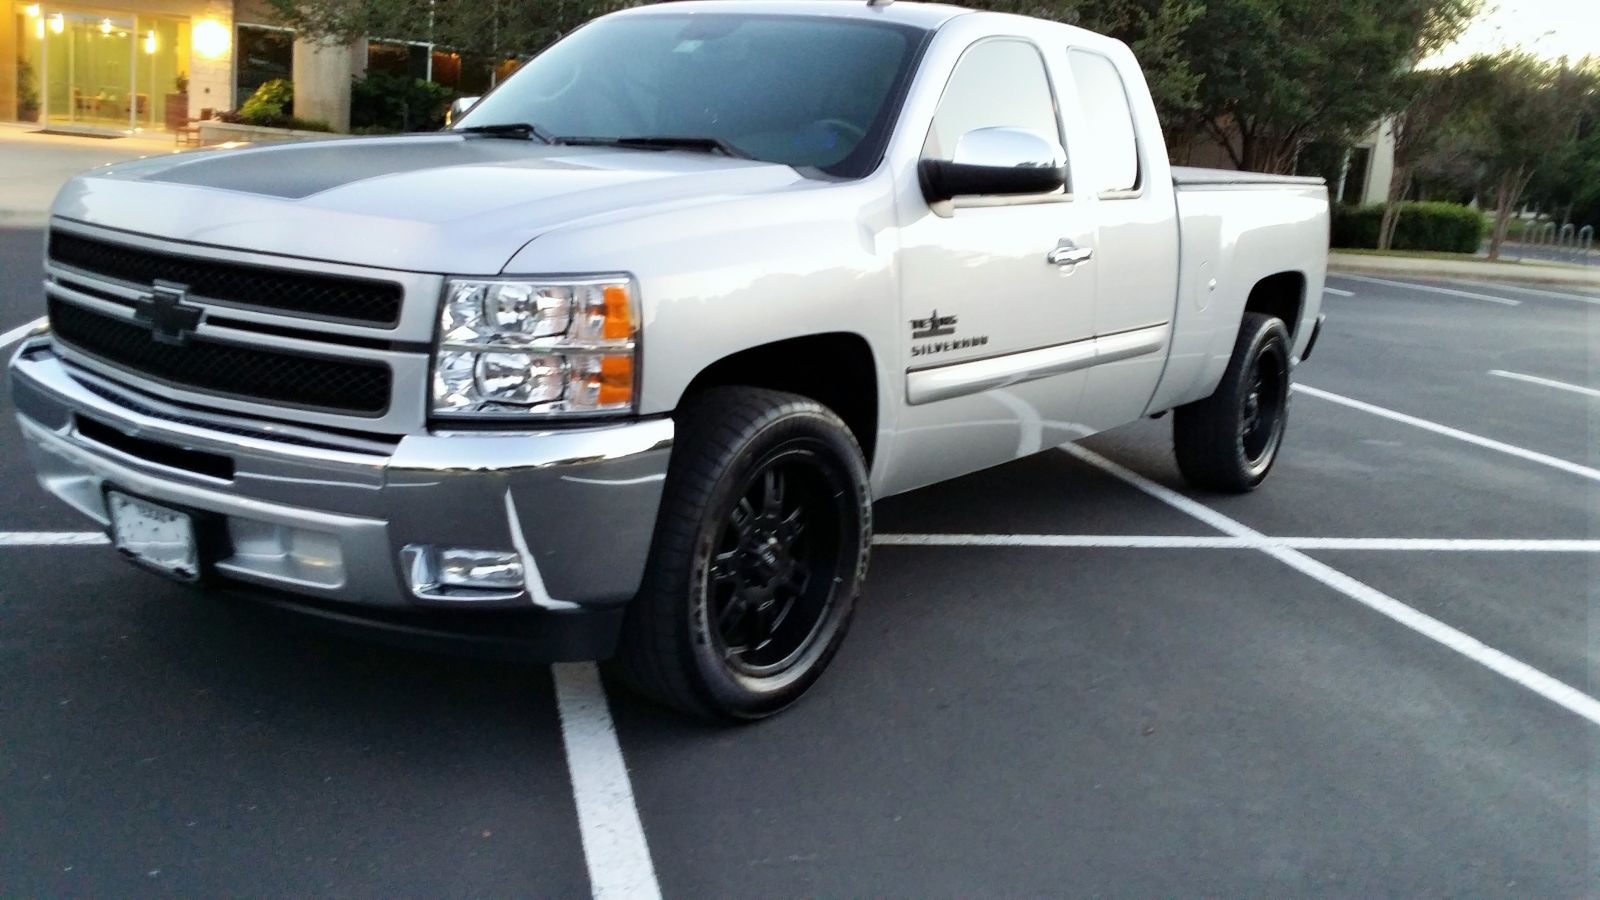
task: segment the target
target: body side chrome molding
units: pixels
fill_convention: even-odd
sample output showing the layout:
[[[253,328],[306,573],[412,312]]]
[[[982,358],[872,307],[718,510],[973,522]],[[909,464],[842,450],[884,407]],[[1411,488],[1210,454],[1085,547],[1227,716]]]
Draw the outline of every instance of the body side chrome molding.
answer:
[[[907,403],[917,405],[977,393],[1071,372],[1155,352],[1167,346],[1171,323],[1163,323],[1053,346],[907,372]]]

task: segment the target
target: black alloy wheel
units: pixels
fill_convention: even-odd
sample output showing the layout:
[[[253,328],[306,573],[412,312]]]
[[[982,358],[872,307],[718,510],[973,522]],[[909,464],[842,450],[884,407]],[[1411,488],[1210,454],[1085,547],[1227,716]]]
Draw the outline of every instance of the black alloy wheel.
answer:
[[[831,411],[806,397],[762,389],[720,386],[686,400],[677,417],[678,432],[649,561],[639,593],[627,609],[613,672],[639,692],[683,711],[714,718],[749,720],[771,715],[796,701],[818,678],[844,639],[867,568],[871,509],[866,462],[849,428]]]
[[[1285,324],[1278,318],[1258,313],[1246,313],[1231,357],[1217,388],[1210,397],[1176,408],[1173,427],[1175,456],[1184,479],[1194,487],[1225,492],[1247,492],[1259,486],[1271,469],[1281,448],[1287,424],[1291,375],[1291,337]]]

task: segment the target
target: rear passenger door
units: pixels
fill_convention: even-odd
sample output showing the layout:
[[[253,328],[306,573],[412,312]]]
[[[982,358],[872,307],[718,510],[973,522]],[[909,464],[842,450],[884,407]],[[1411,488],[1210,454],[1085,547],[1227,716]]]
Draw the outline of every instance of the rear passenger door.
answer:
[[[1095,264],[1099,281],[1093,321],[1099,362],[1088,375],[1077,418],[1089,429],[1100,430],[1128,422],[1144,414],[1165,366],[1175,309],[1180,250],[1178,224],[1169,169],[1146,87],[1134,79],[1140,78],[1129,54],[1119,63],[1106,53],[1087,47],[1070,47],[1064,53],[1071,84],[1063,86],[1071,149],[1079,160],[1079,194],[1092,209],[1097,229]]]

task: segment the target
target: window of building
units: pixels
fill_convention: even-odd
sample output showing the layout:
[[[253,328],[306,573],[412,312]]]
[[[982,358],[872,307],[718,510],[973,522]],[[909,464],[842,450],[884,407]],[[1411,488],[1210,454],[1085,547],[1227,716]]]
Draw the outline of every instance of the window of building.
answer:
[[[294,33],[285,29],[264,26],[242,24],[237,26],[236,51],[236,96],[240,105],[266,82],[277,79],[292,80]]]

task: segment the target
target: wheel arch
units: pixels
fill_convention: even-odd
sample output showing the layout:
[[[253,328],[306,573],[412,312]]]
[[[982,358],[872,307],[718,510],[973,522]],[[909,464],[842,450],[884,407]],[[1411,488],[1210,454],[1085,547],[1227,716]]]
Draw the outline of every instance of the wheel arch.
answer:
[[[1298,336],[1305,303],[1307,283],[1306,275],[1299,271],[1281,271],[1262,278],[1251,288],[1244,311],[1260,313],[1277,317],[1284,322],[1291,336],[1291,345]]]
[[[854,332],[826,332],[783,339],[734,352],[707,365],[689,382],[678,402],[712,387],[740,385],[782,391],[807,397],[833,410],[847,425],[861,448],[869,470],[873,463],[880,418],[877,362],[868,339]]]

